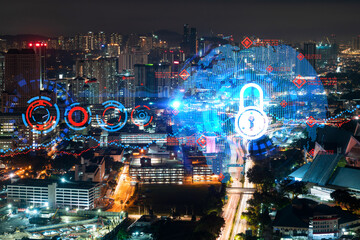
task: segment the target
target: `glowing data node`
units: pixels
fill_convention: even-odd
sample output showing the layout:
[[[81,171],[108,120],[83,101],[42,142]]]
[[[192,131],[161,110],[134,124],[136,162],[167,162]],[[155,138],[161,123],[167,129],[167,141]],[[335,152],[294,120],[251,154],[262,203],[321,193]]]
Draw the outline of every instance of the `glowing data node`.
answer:
[[[55,128],[59,122],[60,116],[60,112],[57,104],[52,104],[50,98],[42,96],[32,98],[28,102],[29,106],[28,107],[25,114],[23,112],[22,117],[23,121],[26,126],[31,128],[31,132],[32,131],[39,134],[46,134],[55,129]]]
[[[68,126],[72,129],[75,130],[81,130],[91,123],[91,111],[89,107],[85,108],[81,106],[80,107],[80,103],[72,103],[65,111],[65,121]],[[83,120],[78,121],[76,120],[81,119]]]
[[[96,115],[96,118],[98,123],[101,128],[105,130],[110,132],[114,132],[119,130],[124,127],[127,121],[127,113],[124,106],[119,102],[114,100],[110,100],[103,103],[104,110],[101,115]]]
[[[141,106],[139,105],[134,108],[131,113],[131,120],[134,124],[138,126],[142,126],[146,127],[147,126],[152,122],[153,118],[153,117],[151,114],[150,109],[149,107],[145,105]]]

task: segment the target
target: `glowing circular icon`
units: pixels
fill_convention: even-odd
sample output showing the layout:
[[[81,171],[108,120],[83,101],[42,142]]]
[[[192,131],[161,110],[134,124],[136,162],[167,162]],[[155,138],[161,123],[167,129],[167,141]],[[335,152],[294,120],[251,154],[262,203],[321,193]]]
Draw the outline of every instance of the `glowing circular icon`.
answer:
[[[81,130],[85,128],[86,128],[86,126],[90,124],[91,120],[91,112],[89,107],[85,108],[81,106],[80,107],[80,103],[72,103],[65,111],[65,121],[66,123],[71,129],[76,130]]]
[[[248,107],[241,112],[240,113],[236,118],[236,130],[243,138],[251,140],[257,139],[264,135],[267,129],[268,125],[268,119],[266,115],[262,110],[258,109],[255,107]]]
[[[149,125],[152,121],[153,120],[153,116],[151,116],[150,109],[148,106],[144,105],[142,106],[138,105],[132,110],[131,115],[131,120],[135,125],[139,126],[143,126],[145,127]]]
[[[118,131],[119,130],[125,126],[127,119],[127,113],[125,110],[125,108],[120,102],[112,100],[108,100],[110,101],[107,101],[102,104],[105,109],[104,110],[101,115],[96,115],[96,117],[100,127],[107,131],[112,132]]]
[[[29,105],[27,109],[25,114],[22,114],[22,118],[25,126],[30,127],[33,132],[40,134],[42,133],[45,134],[53,130],[57,125],[59,123],[60,115],[59,107],[55,104],[52,104],[50,98],[42,96],[38,96],[31,99],[27,102]]]
[[[268,120],[267,116],[263,110],[263,91],[260,86],[254,83],[248,83],[241,88],[240,95],[240,102],[239,111],[235,118],[235,129],[237,133],[241,136],[246,139],[253,140],[262,137],[265,133],[268,127]],[[252,106],[244,107],[244,97],[245,91],[250,88],[254,88],[258,91],[259,95],[259,106]]]

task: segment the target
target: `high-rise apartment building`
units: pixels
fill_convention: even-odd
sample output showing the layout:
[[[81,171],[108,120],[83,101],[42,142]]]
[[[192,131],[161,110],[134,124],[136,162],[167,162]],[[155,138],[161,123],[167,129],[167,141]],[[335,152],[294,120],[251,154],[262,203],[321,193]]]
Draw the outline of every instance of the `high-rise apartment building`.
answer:
[[[188,57],[196,54],[198,49],[197,38],[197,32],[196,28],[190,28],[188,24],[185,24],[184,27],[183,37],[182,48]]]
[[[178,76],[173,75],[171,72],[172,67],[171,64],[136,64],[134,74],[135,72],[135,81],[134,81],[136,92],[137,97],[154,97],[158,98],[165,97],[169,97],[172,89],[176,84],[178,80]]]
[[[189,45],[190,49],[190,53],[191,55],[195,55],[196,54],[198,49],[197,38],[197,32],[196,28],[191,28],[190,30]]]
[[[110,38],[110,44],[118,44],[120,47],[122,44],[122,35],[118,33],[111,33]]]
[[[10,49],[5,55],[5,67],[4,88],[4,92],[2,96],[2,111],[6,113],[9,109],[9,107],[14,108],[23,108],[27,106],[27,101],[32,97],[40,95],[40,56],[32,49],[22,49],[24,50]]]
[[[97,48],[95,49],[102,49],[107,43],[106,39],[106,35],[105,33],[101,31],[101,33],[100,31],[97,35]]]
[[[119,96],[120,78],[116,75],[118,75],[118,58],[96,58],[94,59],[77,60],[76,65],[76,75],[82,77],[90,79],[96,79],[99,84],[99,95],[100,103],[109,100],[118,100]]]
[[[355,37],[354,36],[352,43],[352,48],[355,50],[360,50],[360,35],[359,35]]]
[[[119,72],[121,72],[124,70],[134,70],[134,65],[137,64],[148,64],[148,54],[142,51],[138,50],[135,50],[129,53],[123,53],[119,55]]]
[[[316,57],[315,59],[316,53],[316,44],[313,42],[305,42],[304,45],[304,54],[308,61],[315,70],[316,68]]]
[[[152,36],[140,36],[140,42],[139,44],[141,49],[145,52],[149,52],[153,47],[153,40]]]

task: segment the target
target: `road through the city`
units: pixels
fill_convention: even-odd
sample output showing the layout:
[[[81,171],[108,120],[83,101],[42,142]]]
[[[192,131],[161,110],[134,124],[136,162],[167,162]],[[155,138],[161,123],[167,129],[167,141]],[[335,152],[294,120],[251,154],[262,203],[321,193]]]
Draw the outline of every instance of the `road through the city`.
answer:
[[[109,196],[114,199],[115,199],[114,203],[111,209],[107,210],[113,212],[119,212],[125,210],[125,205],[126,203],[130,198],[134,192],[134,186],[131,185],[129,176],[128,175],[129,169],[129,165],[125,165],[122,171],[119,175],[117,185],[114,192],[112,196]]]

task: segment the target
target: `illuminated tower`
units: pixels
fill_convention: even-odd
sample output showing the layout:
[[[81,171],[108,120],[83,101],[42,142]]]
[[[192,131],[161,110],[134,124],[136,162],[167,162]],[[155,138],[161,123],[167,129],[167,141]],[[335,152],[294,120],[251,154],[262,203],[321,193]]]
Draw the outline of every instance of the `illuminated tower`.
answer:
[[[195,55],[197,52],[197,32],[196,28],[191,28],[190,33],[189,41],[190,53],[191,55]]]
[[[122,35],[121,35],[118,33],[112,33],[110,36],[110,44],[118,44],[120,47],[122,43]]]
[[[189,42],[190,30],[189,26],[188,24],[184,24],[183,35],[183,43],[187,43]]]
[[[97,48],[101,50],[106,44],[106,35],[105,33],[101,31],[101,32],[98,33],[97,38]]]
[[[190,28],[188,24],[185,24],[184,27],[183,39],[182,44],[182,48],[186,54],[191,56],[197,53],[197,32],[196,28]]]
[[[119,96],[118,89],[119,91],[119,82],[116,77],[118,72],[118,58],[95,58],[93,59],[78,60],[76,63],[76,72],[77,76],[84,77],[90,79],[96,79],[99,85],[99,93],[96,97],[100,102],[104,102],[107,100],[118,100]]]
[[[352,47],[354,50],[360,50],[360,35],[357,35],[359,36],[353,38]]]
[[[30,42],[29,44],[29,48],[33,49],[38,56],[39,56],[40,62],[39,68],[40,72],[40,76],[39,80],[40,84],[40,90],[44,90],[43,85],[43,83],[46,78],[46,52],[47,44],[43,42],[38,42],[34,43]]]
[[[89,31],[87,35],[85,37],[86,40],[85,45],[85,50],[87,51],[91,51],[95,49],[95,40],[94,33],[90,31]]]
[[[312,42],[308,42],[304,43],[304,54],[306,58],[307,58],[309,63],[311,64],[314,69],[316,69],[316,61],[315,57],[316,53],[316,44]]]
[[[40,79],[40,56],[32,49],[24,49],[20,50],[14,49],[10,49],[5,55],[5,68],[4,89],[4,93],[2,97],[2,111],[7,113],[9,105],[13,108],[25,108],[29,99],[40,94],[40,83],[36,80]],[[33,86],[35,85],[37,86],[31,88],[28,86]],[[18,94],[21,93],[21,96]]]

